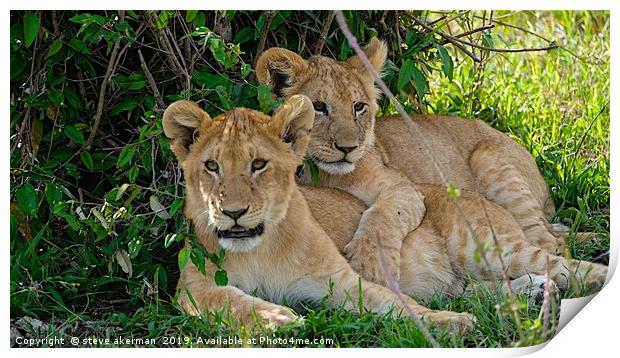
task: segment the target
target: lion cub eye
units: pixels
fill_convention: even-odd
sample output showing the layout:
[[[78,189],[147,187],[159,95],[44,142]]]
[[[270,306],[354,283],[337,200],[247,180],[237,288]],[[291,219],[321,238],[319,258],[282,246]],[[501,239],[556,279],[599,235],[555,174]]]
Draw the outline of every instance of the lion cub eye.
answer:
[[[208,171],[216,173],[219,171],[219,166],[216,161],[212,160],[207,160],[205,163],[205,167]]]
[[[357,102],[354,104],[354,108],[355,112],[360,112],[365,108],[367,104],[363,102]]]
[[[253,172],[260,170],[266,167],[267,161],[263,159],[255,159],[252,163],[251,168]]]
[[[325,102],[320,101],[317,101],[313,102],[314,109],[317,113],[318,112],[323,115],[328,115],[328,111],[327,106],[325,103]]]

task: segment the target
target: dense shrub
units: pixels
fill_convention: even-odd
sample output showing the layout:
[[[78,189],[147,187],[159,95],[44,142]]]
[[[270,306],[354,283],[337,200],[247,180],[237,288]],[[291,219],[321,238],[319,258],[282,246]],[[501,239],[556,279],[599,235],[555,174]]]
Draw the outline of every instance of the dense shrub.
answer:
[[[55,310],[75,312],[92,309],[95,301],[115,302],[128,309],[159,293],[173,294],[178,272],[176,254],[191,233],[182,217],[182,181],[167,140],[162,134],[160,119],[164,106],[180,98],[194,99],[213,116],[238,105],[270,112],[277,104],[267,86],[258,86],[253,78],[253,64],[259,52],[272,46],[287,47],[307,57],[319,53],[346,60],[352,52],[329,11],[123,11],[117,12],[41,11],[11,12],[11,315],[49,316]],[[362,43],[379,34],[392,45],[386,78],[395,92],[415,93],[422,104],[428,85],[426,77],[434,73],[452,78],[453,62],[437,35],[412,27],[412,19],[383,11],[345,12],[349,25]],[[203,251],[181,252],[179,262],[205,260]],[[399,33],[393,31],[400,20]],[[396,68],[405,68],[398,76]]]

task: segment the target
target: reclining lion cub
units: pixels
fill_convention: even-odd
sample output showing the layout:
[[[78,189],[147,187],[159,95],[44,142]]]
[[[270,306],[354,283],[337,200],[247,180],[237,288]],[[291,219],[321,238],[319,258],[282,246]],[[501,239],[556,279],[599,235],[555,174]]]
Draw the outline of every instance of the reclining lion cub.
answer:
[[[526,293],[537,298],[543,291],[546,271],[560,289],[566,290],[571,283],[597,292],[604,285],[607,274],[607,266],[557,256],[531,244],[526,238],[515,219],[503,208],[481,197],[479,193],[464,190],[456,206],[443,187],[435,185],[417,185],[418,190],[425,196],[426,214],[419,227],[408,234],[404,240],[400,253],[401,257],[399,285],[402,292],[424,301],[430,300],[436,293],[447,298],[462,294],[470,278],[486,283],[491,289],[496,289],[503,278],[502,265],[497,254],[501,253],[513,293]],[[363,202],[344,192],[328,188],[300,187],[313,215],[341,250],[350,242],[366,207]],[[466,212],[467,223],[459,211]],[[487,213],[492,226],[487,225]],[[485,259],[476,260],[477,256]],[[493,235],[497,240],[497,247]]]
[[[281,48],[270,48],[258,59],[256,69],[257,80],[270,86],[275,94],[287,98],[296,94],[304,94],[312,99],[316,113],[311,142],[307,153],[320,169],[319,185],[336,188],[349,192],[370,206],[362,218],[352,240],[344,249],[353,267],[366,278],[375,282],[382,282],[377,255],[376,234],[381,233],[390,269],[397,274],[402,240],[408,232],[418,226],[424,214],[424,198],[411,183],[443,184],[435,165],[439,166],[447,181],[459,188],[480,192],[487,198],[508,210],[516,220],[530,243],[551,252],[559,252],[563,244],[563,238],[553,232],[546,217],[553,215],[555,210],[546,185],[531,155],[519,144],[481,121],[439,116],[412,116],[438,162],[433,164],[416,135],[412,134],[400,116],[377,119],[375,132],[375,116],[378,94],[371,77],[357,56],[341,62],[322,56],[314,56],[306,61],[294,52]],[[375,69],[380,70],[386,59],[387,49],[384,43],[374,38],[364,50]],[[302,175],[302,183],[310,184],[309,170]]]
[[[295,169],[301,164],[310,136],[314,114],[312,104],[306,96],[294,96],[272,117],[247,109],[234,109],[213,119],[193,102],[179,101],[166,108],[163,119],[164,133],[172,140],[171,145],[185,177],[186,187],[185,215],[193,223],[198,241],[211,253],[223,247],[227,252],[224,267],[228,274],[229,286],[217,286],[213,278],[203,275],[191,262],[183,269],[178,285],[180,291],[179,303],[190,313],[197,314],[229,307],[234,318],[251,325],[255,315],[270,327],[285,324],[297,319],[294,313],[280,304],[286,299],[289,304],[303,302],[316,303],[329,294],[327,304],[357,310],[358,292],[365,307],[377,313],[386,313],[394,305],[393,314],[409,313],[396,295],[386,288],[363,280],[352,269],[331,240],[311,215],[310,210],[295,181]],[[472,328],[474,316],[464,313],[429,310],[407,297],[407,302],[411,309],[427,321],[458,331]],[[214,272],[217,267],[207,262],[207,272]]]

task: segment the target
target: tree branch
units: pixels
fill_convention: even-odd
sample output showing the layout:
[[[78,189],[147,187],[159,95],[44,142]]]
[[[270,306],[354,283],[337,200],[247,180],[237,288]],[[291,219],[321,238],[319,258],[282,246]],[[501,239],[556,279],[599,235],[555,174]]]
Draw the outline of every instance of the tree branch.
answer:
[[[93,142],[99,127],[103,110],[105,100],[105,96],[109,80],[113,72],[117,57],[119,52],[120,42],[120,36],[115,42],[113,49],[111,53],[106,72],[101,85],[96,113],[94,123],[89,136],[84,147],[89,150]],[[125,11],[120,9],[119,14],[119,18],[120,22],[124,21]]]
[[[334,12],[330,11],[328,16],[323,25],[321,33],[318,41],[315,47],[314,54],[316,55],[320,55],[324,46],[330,28],[335,16]]]
[[[261,34],[254,60],[254,68],[256,68],[256,64],[258,59],[262,55],[266,42],[267,35],[272,21],[276,15],[278,11],[265,11],[265,23],[263,28]]]
[[[146,63],[142,54],[141,50],[138,50],[139,60],[140,58],[141,67],[147,80],[152,91],[159,105],[163,109],[167,107],[158,89],[155,81]]]

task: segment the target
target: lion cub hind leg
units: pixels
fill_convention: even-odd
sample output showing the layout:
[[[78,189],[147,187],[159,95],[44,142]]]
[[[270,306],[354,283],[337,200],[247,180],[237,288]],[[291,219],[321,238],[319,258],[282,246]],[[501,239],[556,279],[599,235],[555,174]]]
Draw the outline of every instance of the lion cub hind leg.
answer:
[[[519,171],[512,165],[507,162],[497,150],[497,145],[492,142],[482,142],[471,155],[469,161],[472,170],[477,179],[480,191],[485,197],[506,209],[517,221],[528,241],[532,244],[551,252],[561,253],[564,247],[564,239],[562,235],[554,235],[548,222],[540,203],[533,194]]]
[[[504,243],[502,249],[508,251],[505,260],[505,264],[510,277],[518,277],[526,274],[543,275],[548,271],[550,278],[557,284],[560,289],[566,290],[571,283],[584,284],[590,290],[598,291],[604,285],[607,275],[608,267],[600,264],[572,259],[568,259],[554,255],[543,249],[529,245],[529,243],[522,241],[515,241],[511,243]]]
[[[278,327],[293,325],[300,323],[302,319],[289,308],[254,297],[233,286],[216,286],[212,280],[204,276],[192,263],[188,263],[181,274],[178,286],[180,292],[178,303],[188,314],[199,316],[222,309],[227,310],[235,321],[246,327],[251,328],[258,326],[268,329],[274,329]]]

